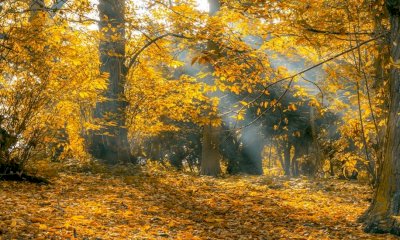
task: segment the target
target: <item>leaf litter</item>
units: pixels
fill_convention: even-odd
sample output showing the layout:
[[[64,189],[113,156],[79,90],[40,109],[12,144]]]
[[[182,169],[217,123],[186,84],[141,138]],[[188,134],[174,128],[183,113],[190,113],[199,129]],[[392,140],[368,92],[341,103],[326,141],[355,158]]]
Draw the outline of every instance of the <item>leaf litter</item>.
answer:
[[[312,180],[305,178],[294,179],[263,176],[234,176],[217,178],[203,177],[155,168],[148,168],[134,173],[130,172],[124,174],[82,173],[64,172],[53,178],[51,185],[41,185],[24,182],[0,182],[0,239],[182,239],[399,239],[391,235],[377,235],[364,233],[357,219],[368,207],[372,192],[368,186],[347,181],[333,180]]]

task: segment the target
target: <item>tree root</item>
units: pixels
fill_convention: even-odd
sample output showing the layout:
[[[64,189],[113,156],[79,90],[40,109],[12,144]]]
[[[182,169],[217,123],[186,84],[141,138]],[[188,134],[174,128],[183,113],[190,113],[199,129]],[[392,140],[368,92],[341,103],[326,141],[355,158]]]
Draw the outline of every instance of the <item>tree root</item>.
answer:
[[[372,217],[371,212],[369,212],[359,218],[359,221],[364,223],[364,231],[368,233],[374,233],[381,234],[388,233],[400,236],[400,217],[398,216],[373,216]]]
[[[51,184],[49,183],[51,182],[44,178],[36,176],[32,176],[24,173],[20,174],[14,173],[8,173],[4,174],[0,174],[0,181],[24,181],[33,183],[44,184]]]

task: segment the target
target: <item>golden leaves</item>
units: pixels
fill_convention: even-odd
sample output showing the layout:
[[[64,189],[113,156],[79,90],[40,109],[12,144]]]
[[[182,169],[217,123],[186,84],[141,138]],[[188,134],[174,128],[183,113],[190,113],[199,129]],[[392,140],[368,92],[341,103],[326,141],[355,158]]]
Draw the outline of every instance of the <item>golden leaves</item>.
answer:
[[[0,226],[4,237],[46,239],[51,237],[77,239],[85,238],[124,239],[146,238],[199,239],[210,239],[267,238],[303,238],[322,239],[326,238],[383,239],[391,239],[389,235],[366,235],[355,221],[357,216],[365,210],[368,204],[366,200],[371,193],[367,186],[335,180],[318,182],[304,179],[296,179],[290,180],[278,178],[245,176],[228,177],[217,179],[187,175],[158,168],[144,169],[129,176],[129,184],[120,176],[107,177],[95,174],[63,174],[53,181],[54,185],[41,187],[27,183],[16,183],[0,182]],[[124,167],[126,175],[130,171]]]
[[[230,90],[237,95],[241,94],[240,93],[240,90],[238,86],[235,85],[231,87]]]
[[[99,72],[98,47],[92,33],[83,34],[78,28],[71,27],[66,21],[56,20],[40,24],[40,30],[37,25],[39,20],[32,20],[36,27],[23,25],[24,18],[21,18],[21,26],[16,27],[10,36],[10,43],[17,47],[18,51],[11,51],[9,57],[14,61],[0,61],[0,69],[9,73],[2,83],[4,88],[0,89],[1,104],[8,107],[1,110],[1,115],[13,116],[14,124],[25,124],[29,127],[12,126],[25,130],[19,134],[23,142],[40,132],[40,139],[36,140],[48,144],[40,147],[52,148],[49,145],[64,146],[65,152],[65,157],[74,155],[79,160],[87,157],[82,136],[82,131],[86,121],[91,121],[87,118],[88,112],[96,103],[99,95],[107,86],[105,78]],[[65,130],[70,137],[64,140],[57,139],[58,134],[61,129]],[[36,152],[45,151],[40,149]]]
[[[75,215],[77,216],[73,216],[72,215],[71,220],[78,221],[84,220],[86,218],[82,215]]]
[[[48,228],[46,224],[39,224],[39,230],[47,230]]]
[[[207,223],[220,223],[224,222],[224,219],[218,218],[206,218],[203,220]]]

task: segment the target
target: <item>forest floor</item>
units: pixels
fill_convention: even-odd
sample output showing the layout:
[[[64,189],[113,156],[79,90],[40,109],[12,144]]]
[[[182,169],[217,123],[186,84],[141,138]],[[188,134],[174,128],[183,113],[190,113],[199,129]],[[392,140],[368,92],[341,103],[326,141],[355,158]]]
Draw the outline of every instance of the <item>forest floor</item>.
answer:
[[[361,225],[355,221],[365,210],[371,197],[370,187],[347,181],[331,180],[288,179],[284,178],[242,176],[214,178],[202,177],[152,168],[145,170],[125,170],[111,174],[83,172],[61,172],[50,178],[52,184],[44,185],[22,182],[0,182],[0,239],[192,239],[399,239],[390,235],[375,235],[363,233]]]

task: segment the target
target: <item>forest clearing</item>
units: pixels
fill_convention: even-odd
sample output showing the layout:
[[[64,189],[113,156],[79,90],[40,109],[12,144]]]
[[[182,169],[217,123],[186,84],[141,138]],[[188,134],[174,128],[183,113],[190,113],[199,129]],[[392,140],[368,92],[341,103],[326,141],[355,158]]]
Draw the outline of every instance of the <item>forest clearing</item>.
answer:
[[[399,239],[395,236],[363,233],[361,224],[355,220],[367,208],[371,199],[371,188],[361,184],[340,180],[331,180],[315,181],[304,178],[290,179],[282,177],[274,177],[240,176],[215,178],[201,177],[169,170],[159,166],[154,166],[140,171],[117,167],[103,174],[83,173],[62,173],[52,178],[56,181],[49,185],[39,185],[30,183],[0,182],[1,213],[0,222],[0,232],[4,239],[233,239]]]
[[[0,0],[0,239],[318,239],[397,239],[400,235],[400,0],[74,0]]]

